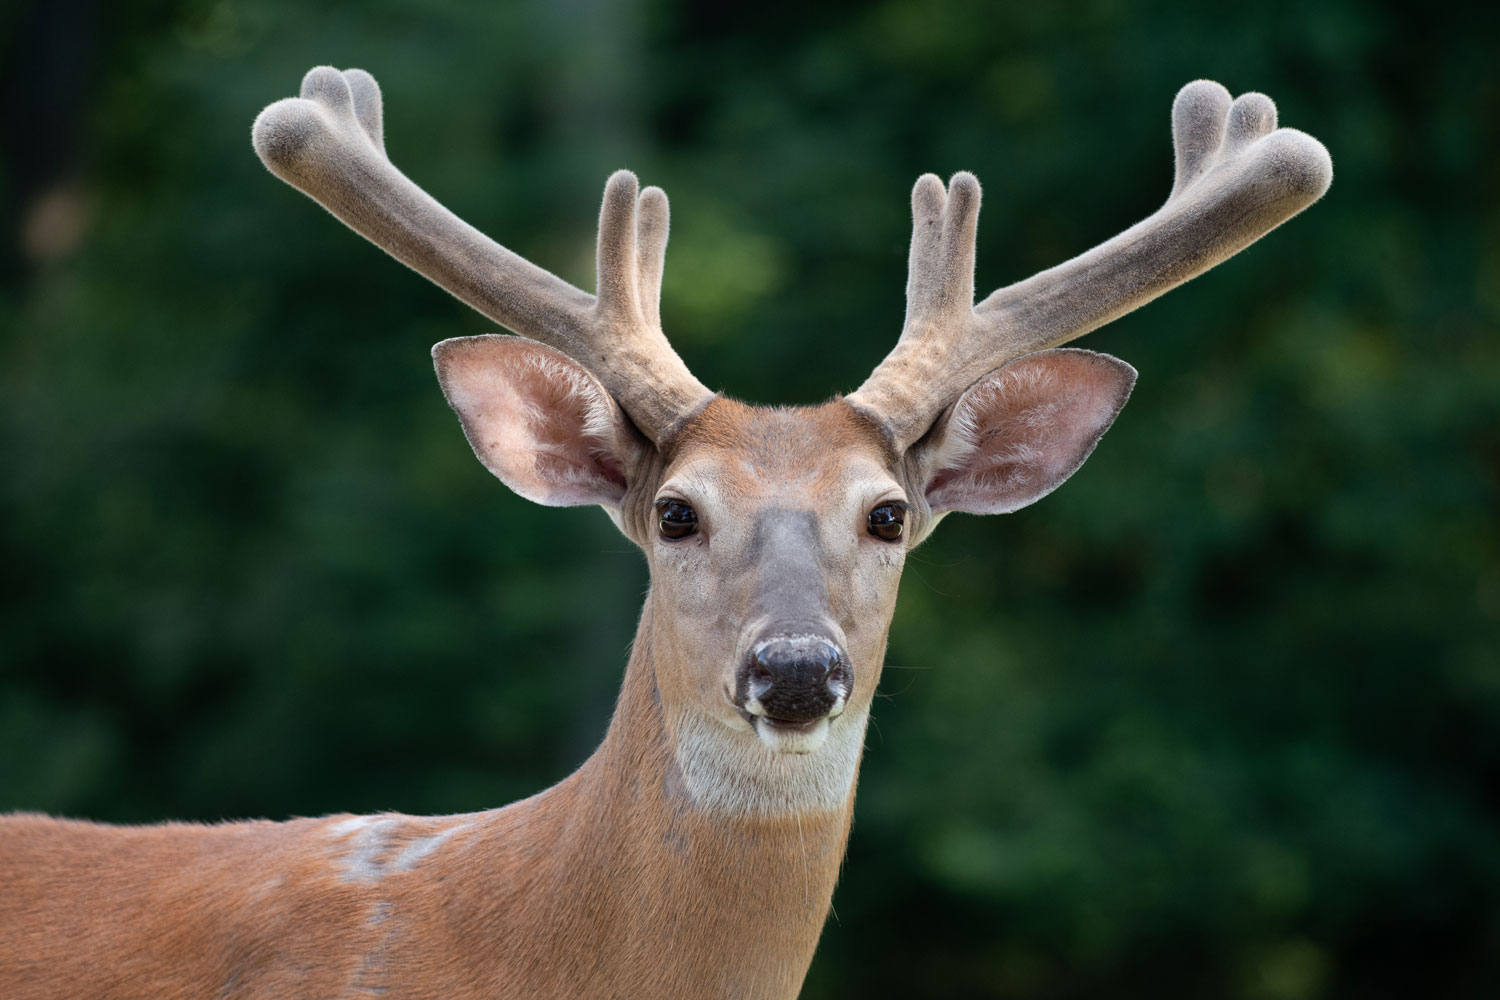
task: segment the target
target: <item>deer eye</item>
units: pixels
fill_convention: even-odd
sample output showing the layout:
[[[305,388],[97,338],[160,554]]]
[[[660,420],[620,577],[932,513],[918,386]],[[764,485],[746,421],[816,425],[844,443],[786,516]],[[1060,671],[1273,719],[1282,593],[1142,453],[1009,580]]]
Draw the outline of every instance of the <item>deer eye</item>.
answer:
[[[894,504],[884,504],[873,509],[868,517],[868,530],[871,535],[886,541],[896,541],[902,537],[905,510],[902,506]]]
[[[698,530],[698,518],[696,512],[686,503],[676,500],[659,500],[656,504],[659,520],[658,525],[660,534],[665,538],[671,540],[679,540],[692,535]]]

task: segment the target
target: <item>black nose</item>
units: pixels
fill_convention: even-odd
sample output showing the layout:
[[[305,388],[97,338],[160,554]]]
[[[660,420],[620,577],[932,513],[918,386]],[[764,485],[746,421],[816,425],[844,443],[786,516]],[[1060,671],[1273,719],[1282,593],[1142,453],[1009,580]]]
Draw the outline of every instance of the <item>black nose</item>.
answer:
[[[850,673],[840,650],[832,641],[816,636],[779,636],[762,641],[752,649],[741,672],[740,692],[743,704],[757,702],[766,716],[777,721],[799,723],[810,722],[826,716],[840,698],[847,698],[850,690]]]

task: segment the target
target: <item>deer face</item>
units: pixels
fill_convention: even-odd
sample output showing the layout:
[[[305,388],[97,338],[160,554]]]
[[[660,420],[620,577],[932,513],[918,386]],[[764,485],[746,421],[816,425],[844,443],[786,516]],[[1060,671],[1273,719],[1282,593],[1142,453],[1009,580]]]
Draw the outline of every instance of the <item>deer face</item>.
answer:
[[[491,336],[446,341],[435,349],[439,378],[480,460],[517,493],[547,505],[600,504],[647,555],[653,580],[647,627],[643,624],[656,690],[683,782],[696,800],[728,808],[764,811],[840,805],[850,791],[871,700],[876,690],[905,555],[950,510],[991,513],[1013,510],[1047,493],[1078,467],[1123,405],[1135,371],[1114,358],[1076,350],[1041,351],[990,373],[960,394],[916,443],[898,450],[883,426],[846,398],[814,407],[764,408],[713,397],[660,448],[641,436],[608,392],[582,367],[554,350],[518,338]]]
[[[833,726],[862,726],[876,684],[907,546],[904,522],[916,519],[901,469],[875,427],[842,401],[806,408],[772,410],[718,398],[684,427],[659,475],[628,495],[630,533],[649,555],[653,593],[652,633],[658,684],[664,704],[695,712],[778,753],[811,753],[823,746]]]

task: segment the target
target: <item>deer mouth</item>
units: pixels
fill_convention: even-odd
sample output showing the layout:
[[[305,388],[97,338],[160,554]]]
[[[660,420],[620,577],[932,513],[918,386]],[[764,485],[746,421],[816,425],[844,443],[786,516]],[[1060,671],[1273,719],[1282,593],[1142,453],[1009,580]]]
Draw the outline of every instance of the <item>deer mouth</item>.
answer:
[[[822,722],[826,720],[826,716],[811,720],[801,721],[787,720],[768,715],[759,716],[759,724],[764,725],[775,731],[798,733],[810,733]]]
[[[841,690],[831,699],[831,703],[791,713],[802,717],[788,718],[773,713],[773,709],[754,696],[734,705],[740,716],[748,723],[760,742],[769,749],[782,754],[809,754],[819,749],[827,740],[831,724],[842,714],[847,702]]]
[[[801,755],[810,754],[818,750],[827,741],[832,717],[826,715],[810,721],[788,721],[762,715],[753,717],[752,726],[761,744],[775,753]]]
[[[730,699],[734,709],[764,746],[778,753],[807,754],[816,751],[827,739],[831,723],[842,714],[844,706],[842,699],[830,711],[812,719],[787,719],[768,714],[762,705],[754,701],[747,705],[735,703]]]

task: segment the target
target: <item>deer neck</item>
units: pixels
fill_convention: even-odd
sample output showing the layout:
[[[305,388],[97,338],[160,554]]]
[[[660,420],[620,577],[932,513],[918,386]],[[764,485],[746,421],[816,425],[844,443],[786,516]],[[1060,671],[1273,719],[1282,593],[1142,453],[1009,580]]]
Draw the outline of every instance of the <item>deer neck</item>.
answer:
[[[848,836],[863,719],[843,720],[858,728],[851,760],[798,769],[776,760],[754,740],[726,731],[715,746],[708,728],[669,718],[657,690],[649,596],[615,713],[604,743],[575,774],[538,797],[521,804],[520,851],[535,846],[533,875],[511,889],[525,915],[516,914],[533,943],[549,939],[610,941],[611,968],[596,970],[599,984],[641,983],[654,996],[796,996],[825,920]],[[782,765],[782,773],[748,775],[759,757],[760,764]],[[801,778],[800,789],[777,791],[775,777]],[[572,989],[591,989],[595,981],[584,978],[569,984]],[[734,791],[712,787],[715,781],[742,782]],[[844,786],[833,795],[838,774]]]

